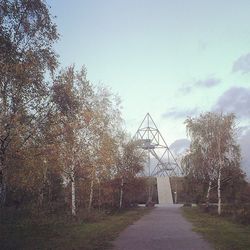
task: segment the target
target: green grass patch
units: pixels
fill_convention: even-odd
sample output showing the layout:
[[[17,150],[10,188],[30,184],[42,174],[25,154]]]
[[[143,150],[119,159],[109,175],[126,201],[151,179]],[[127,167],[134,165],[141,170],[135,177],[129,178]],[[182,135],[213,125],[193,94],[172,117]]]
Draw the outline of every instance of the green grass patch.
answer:
[[[220,217],[216,215],[213,215],[203,212],[198,208],[183,208],[183,213],[186,218],[193,224],[193,230],[202,234],[216,249],[221,250],[250,250],[250,226],[243,225],[241,224],[235,223],[224,217]]]
[[[116,238],[123,229],[145,214],[150,211],[150,209],[142,208],[127,210],[128,211],[119,212],[103,217],[98,222],[86,223],[79,221],[75,222],[71,221],[58,221],[52,220],[50,223],[47,219],[43,224],[41,221],[37,223],[29,221],[28,223],[24,223],[23,221],[0,224],[0,248],[3,249],[69,249],[84,249],[88,250],[103,249],[107,249],[112,247],[111,241]]]

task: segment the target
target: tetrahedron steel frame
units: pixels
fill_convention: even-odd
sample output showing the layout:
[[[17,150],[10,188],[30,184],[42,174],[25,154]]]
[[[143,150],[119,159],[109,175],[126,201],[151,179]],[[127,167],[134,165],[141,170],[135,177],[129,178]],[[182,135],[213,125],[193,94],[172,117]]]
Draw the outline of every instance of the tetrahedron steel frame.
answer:
[[[182,176],[183,172],[169,148],[162,135],[158,129],[150,114],[147,113],[137,131],[134,137],[134,140],[138,141],[141,149],[147,153],[148,160],[147,161],[147,166],[145,167],[144,174],[146,176],[170,176],[168,177],[175,176]]]

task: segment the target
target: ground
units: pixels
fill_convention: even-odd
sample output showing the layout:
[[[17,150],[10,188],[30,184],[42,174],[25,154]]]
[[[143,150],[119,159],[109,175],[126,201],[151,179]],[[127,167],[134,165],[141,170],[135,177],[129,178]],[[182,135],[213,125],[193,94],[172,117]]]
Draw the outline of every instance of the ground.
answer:
[[[159,206],[152,210],[152,212],[146,215],[123,231],[120,235],[114,242],[114,249],[117,250],[178,250],[211,250],[212,248],[208,242],[204,240],[201,235],[192,231],[192,224],[186,220],[183,216],[179,205],[167,205],[165,206]]]

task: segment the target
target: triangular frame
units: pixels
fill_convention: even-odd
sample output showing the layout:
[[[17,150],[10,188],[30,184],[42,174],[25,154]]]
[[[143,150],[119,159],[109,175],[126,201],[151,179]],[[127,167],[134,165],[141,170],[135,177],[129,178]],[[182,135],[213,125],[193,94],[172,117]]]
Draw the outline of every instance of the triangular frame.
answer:
[[[174,156],[170,150],[166,142],[163,137],[149,113],[147,113],[140,125],[134,137],[134,140],[139,141],[139,146],[142,150],[147,152],[148,159],[147,166],[147,170],[145,167],[144,174],[146,176],[156,176],[154,177],[161,176],[179,176],[183,175],[183,171],[177,162]],[[158,162],[152,166],[151,161],[152,157]]]

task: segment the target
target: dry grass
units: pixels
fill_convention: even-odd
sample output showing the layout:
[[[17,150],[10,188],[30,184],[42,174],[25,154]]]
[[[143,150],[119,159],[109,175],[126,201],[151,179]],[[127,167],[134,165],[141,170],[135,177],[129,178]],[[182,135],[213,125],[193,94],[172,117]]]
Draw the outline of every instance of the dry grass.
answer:
[[[134,209],[115,213],[112,215],[101,216],[98,222],[86,223],[79,221],[75,222],[67,220],[68,221],[58,221],[52,219],[50,223],[47,219],[43,222],[39,219],[39,223],[28,221],[27,223],[22,220],[14,222],[0,224],[0,237],[1,249],[77,249],[84,249],[88,250],[101,249],[107,249],[112,246],[111,242],[124,228],[151,210],[143,208],[138,208]]]
[[[201,211],[197,208],[183,208],[183,213],[186,218],[193,223],[193,230],[202,234],[208,241],[212,243],[215,249],[222,250],[250,250],[250,226],[248,226],[233,222],[224,217],[219,217],[216,215],[212,215]]]

